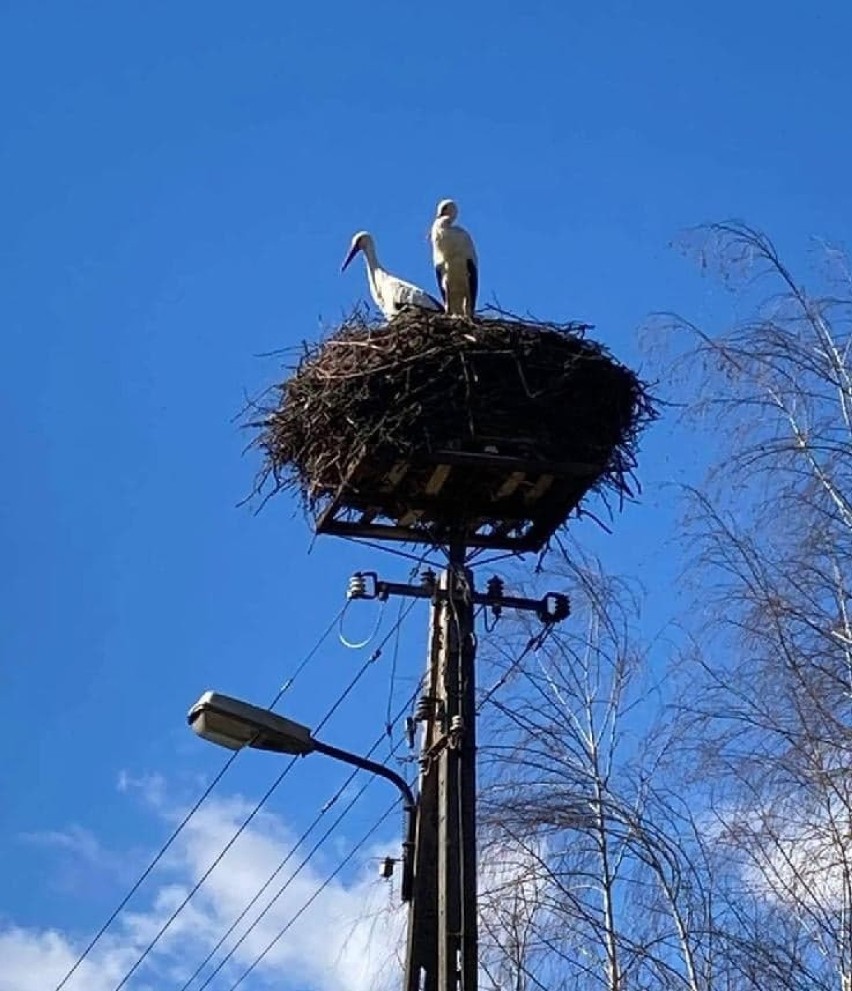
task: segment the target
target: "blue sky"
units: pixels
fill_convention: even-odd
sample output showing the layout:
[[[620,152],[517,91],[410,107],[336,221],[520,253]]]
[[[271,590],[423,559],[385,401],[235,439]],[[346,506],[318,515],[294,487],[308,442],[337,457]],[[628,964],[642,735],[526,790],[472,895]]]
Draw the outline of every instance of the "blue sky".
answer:
[[[836,0],[807,11],[795,4],[571,3],[317,3],[7,2],[0,3],[0,84],[5,95],[0,136],[3,484],[0,496],[0,542],[5,578],[0,623],[0,657],[7,757],[0,770],[0,931],[29,964],[3,991],[40,989],[59,966],[43,947],[46,931],[72,950],[97,928],[169,829],[173,815],[223,759],[187,732],[186,707],[208,686],[265,703],[340,607],[348,574],[361,566],[404,580],[409,567],[398,559],[326,538],[315,543],[295,504],[279,497],[259,515],[236,505],[250,489],[256,464],[234,419],[244,399],[277,377],[278,362],[259,355],[312,338],[366,293],[360,265],[338,274],[352,232],[368,227],[387,266],[432,290],[426,233],[437,199],[454,196],[479,247],[481,299],[551,319],[587,319],[619,358],[642,368],[637,330],[650,312],[671,309],[718,326],[729,304],[670,244],[684,226],[737,216],[767,230],[794,265],[816,234],[842,244],[851,223],[848,41],[852,9]],[[673,521],[669,482],[699,458],[662,423],[648,435],[641,473],[646,496],[617,520],[616,536],[604,538],[585,522],[575,535],[650,587],[649,624],[662,623],[676,560],[667,554]],[[287,711],[309,724],[318,719],[365,658],[340,646],[335,635],[294,687]],[[381,732],[388,691],[387,652],[327,729],[327,739],[359,749]],[[341,770],[305,763],[269,805],[276,829],[298,832],[341,780]],[[272,759],[254,754],[223,783],[222,802],[256,798],[278,770]],[[397,697],[421,670],[423,611],[414,610],[401,637]],[[377,784],[366,811],[340,834],[350,841],[388,797]],[[369,606],[347,613],[347,631],[370,628]],[[156,879],[137,907],[143,911],[162,890]],[[190,873],[189,853],[172,869]],[[261,972],[243,986],[265,987]]]

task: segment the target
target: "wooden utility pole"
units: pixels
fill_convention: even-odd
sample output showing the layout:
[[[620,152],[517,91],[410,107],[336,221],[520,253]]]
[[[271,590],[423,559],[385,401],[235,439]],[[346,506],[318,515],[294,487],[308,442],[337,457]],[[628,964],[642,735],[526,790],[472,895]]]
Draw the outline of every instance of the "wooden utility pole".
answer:
[[[357,572],[350,581],[349,599],[381,599],[399,595],[431,600],[429,650],[424,688],[414,716],[423,726],[420,754],[420,774],[413,845],[405,839],[403,899],[410,903],[404,991],[476,991],[478,974],[476,811],[476,706],[474,606],[485,606],[497,619],[505,608],[535,613],[546,626],[567,618],[571,609],[566,595],[550,592],[540,600],[504,595],[502,581],[492,577],[485,592],[476,592],[472,571],[465,566],[466,547],[462,540],[449,544],[448,566],[436,581],[433,571],[424,572],[420,585],[400,584],[382,580],[373,572]]]
[[[476,991],[478,966],[477,941],[476,772],[475,705],[475,642],[473,634],[473,581],[471,572],[464,567],[464,544],[450,547],[449,566],[440,576],[432,609],[426,688],[418,713],[424,723],[421,757],[420,796],[414,862],[414,895],[410,915],[405,991]]]

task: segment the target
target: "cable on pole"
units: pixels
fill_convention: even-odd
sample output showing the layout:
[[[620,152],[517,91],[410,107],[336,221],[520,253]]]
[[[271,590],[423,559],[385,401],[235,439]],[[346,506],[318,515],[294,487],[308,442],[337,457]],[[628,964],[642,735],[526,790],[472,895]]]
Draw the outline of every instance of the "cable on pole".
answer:
[[[289,772],[298,758],[293,758],[249,814],[207,870],[189,892],[187,896],[153,938],[113,990],[120,991],[152,951],[180,913],[194,896],[239,836],[259,812]],[[352,691],[371,665],[381,655],[383,647],[394,633],[392,628],[361,666],[353,678],[317,725],[315,731],[323,728]],[[240,751],[236,751],[228,760],[225,767],[217,777],[218,781]],[[416,603],[413,599],[399,621],[403,621]],[[198,804],[212,791],[212,785]],[[70,972],[63,980],[59,987],[67,981]],[[328,629],[334,629],[332,624]],[[182,828],[187,824],[183,823]]]
[[[374,779],[367,779],[340,813],[323,834],[314,844],[285,882],[281,885],[256,918],[200,985],[197,991],[204,991],[215,977],[234,955],[253,931],[310,861],[317,851],[325,842],[362,796]],[[347,778],[347,783],[351,782],[357,772],[356,770]]]
[[[177,826],[105,922],[77,958],[55,989],[55,991],[60,991],[77,970],[97,943],[126,906],[166,853],[188,823],[222,778],[236,758],[239,752],[235,751],[226,761],[220,770]]]
[[[375,777],[368,777],[336,818],[317,841],[288,878],[280,887],[247,929],[199,987],[197,991],[204,991],[215,977],[234,955],[242,945],[314,856],[319,849],[350,812],[373,782]],[[345,786],[349,784],[360,769],[356,769],[348,778]],[[381,741],[381,737],[372,749],[376,749]],[[334,801],[340,795],[336,795]]]
[[[175,828],[100,928],[90,940],[54,989],[54,991],[61,991],[125,908],[165,855],[178,837],[230,768],[240,751],[235,751],[225,761],[210,783]],[[297,666],[290,677],[285,680],[267,707],[273,709],[303,671],[338,624],[345,608],[345,603],[330,622],[309,651]]]
[[[389,807],[361,838],[344,858],[266,946],[250,965],[230,987],[227,991],[235,991],[256,968],[292,926],[337,876],[383,824],[399,804],[398,798]]]
[[[236,929],[313,831],[319,822],[344,794],[361,769],[355,768],[321,809],[268,878],[244,908],[189,978],[179,990],[187,991],[196,979]],[[198,991],[203,991],[279,897],[328,837],[363,794],[366,784],[348,804],[342,813],[314,846],[307,857],[291,875],[236,944],[201,984]],[[420,684],[393,719],[395,724],[403,716],[420,690]],[[385,738],[384,732],[376,740],[364,756],[371,757]],[[367,784],[375,779],[369,778]]]
[[[383,649],[399,626],[407,617],[416,603],[416,600],[412,600],[397,621],[362,665],[350,683],[332,707],[314,729],[314,733],[323,728],[337,709],[354,688],[367,669],[382,655]]]
[[[151,940],[141,954],[115,987],[115,991],[120,991],[141,965],[176,919],[251,822],[287,775],[299,758],[294,756],[245,819],[181,902]]]
[[[360,770],[356,768],[347,777],[336,793],[328,800],[268,878],[227,929],[193,973],[182,986],[180,991],[186,991],[209,963],[263,895],[278,875],[292,858],[322,818],[343,794]],[[206,987],[237,948],[238,943],[205,980],[200,989]],[[289,885],[298,873],[298,867],[285,884]],[[274,898],[264,910],[264,914],[272,904]],[[252,925],[241,939],[251,932]],[[328,836],[328,832],[322,838],[322,842]],[[317,850],[314,846],[311,855]],[[262,912],[256,921],[262,917]],[[356,799],[361,796],[358,792]]]
[[[296,679],[316,654],[322,645],[342,618],[348,604],[348,602],[343,605],[318,639],[296,668],[291,676],[284,681],[268,707],[270,710],[274,709],[282,697],[292,686]]]
[[[366,546],[378,551],[390,554],[417,562],[419,568],[424,563],[437,568],[442,566],[441,562],[437,561],[426,561],[426,557],[433,548],[429,548],[422,554],[418,556],[410,552],[406,552],[389,546],[385,544],[381,544],[366,540],[360,537],[353,537],[345,535],[341,535],[342,539],[356,542],[358,546]]]
[[[487,692],[478,700],[475,714],[479,715],[486,704],[493,700],[494,695],[509,679],[517,670],[524,659],[530,652],[539,650],[553,631],[553,626],[547,625],[540,632],[531,636],[521,652],[509,665],[503,673]]]
[[[389,744],[389,755],[393,753],[392,734],[394,722],[391,721],[391,717],[400,643],[401,621],[404,603],[400,598],[396,632],[391,663],[385,721],[385,731]]]
[[[378,633],[383,617],[386,603],[383,601],[379,601],[375,622],[372,629],[368,634],[365,639],[355,642],[349,641],[344,634],[343,627],[345,617],[345,613],[351,602],[351,598],[347,598],[347,601],[341,614],[339,622],[338,637],[341,644],[346,648],[355,650],[362,649],[368,645]]]

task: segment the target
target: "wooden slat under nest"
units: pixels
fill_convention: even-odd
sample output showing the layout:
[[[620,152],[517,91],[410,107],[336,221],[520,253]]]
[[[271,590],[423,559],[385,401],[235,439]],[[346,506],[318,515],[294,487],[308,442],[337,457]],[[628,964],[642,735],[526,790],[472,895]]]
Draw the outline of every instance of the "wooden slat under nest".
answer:
[[[268,496],[282,489],[295,489],[318,519],[319,531],[437,543],[462,534],[471,546],[514,547],[521,550],[539,548],[589,492],[630,496],[638,433],[656,414],[645,387],[632,371],[615,361],[602,346],[583,337],[584,324],[548,325],[494,313],[471,322],[410,308],[388,323],[371,321],[359,309],[323,343],[307,347],[292,375],[270,392],[273,402],[253,408],[250,426],[258,431],[253,443],[265,455],[256,490]]]

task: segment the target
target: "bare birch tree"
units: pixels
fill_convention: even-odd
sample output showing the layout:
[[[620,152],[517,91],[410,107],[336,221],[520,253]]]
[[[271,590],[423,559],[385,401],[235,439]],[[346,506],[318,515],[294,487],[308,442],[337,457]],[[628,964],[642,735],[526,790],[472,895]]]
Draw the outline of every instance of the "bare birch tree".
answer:
[[[734,859],[735,872],[724,894],[728,958],[740,981],[765,986],[848,990],[852,979],[852,712],[852,628],[849,621],[852,590],[852,281],[840,255],[823,251],[822,294],[810,293],[791,273],[768,238],[743,224],[722,224],[703,231],[699,252],[703,264],[719,268],[747,316],[719,334],[676,320],[693,344],[679,367],[689,369],[683,398],[710,453],[709,476],[691,490],[688,534],[693,543],[692,575],[702,588],[682,696],[681,727],[694,759],[693,785],[705,798],[707,835]]]
[[[481,799],[488,841],[482,857],[493,864],[513,850],[515,891],[521,878],[524,895],[520,912],[504,886],[485,887],[483,916],[486,970],[494,975],[493,986],[513,989],[579,987],[623,991],[628,988],[681,988],[698,991],[709,987],[708,948],[713,941],[707,897],[707,868],[688,809],[678,807],[657,778],[657,768],[666,750],[666,736],[650,731],[654,702],[630,626],[631,595],[625,586],[608,578],[594,561],[587,559],[565,569],[575,608],[571,622],[553,630],[543,645],[509,668],[512,678],[501,676],[499,693],[487,695],[497,727],[482,754],[486,785]],[[523,939],[506,937],[521,921]]]
[[[849,991],[852,984],[852,573],[852,280],[840,254],[823,251],[823,293],[806,292],[765,236],[743,225],[723,224],[702,231],[698,252],[703,266],[716,268],[725,278],[740,317],[718,334],[677,319],[670,323],[688,351],[681,360],[682,402],[691,418],[690,433],[708,474],[689,489],[686,571],[700,594],[687,618],[674,715],[660,722],[649,706],[645,659],[629,619],[631,598],[588,559],[565,574],[574,596],[575,616],[540,648],[513,663],[509,649],[489,707],[498,724],[484,753],[485,860],[511,862],[484,890],[484,966],[494,988],[687,989],[691,991]]]

